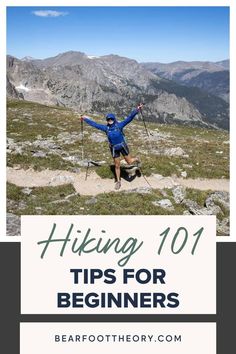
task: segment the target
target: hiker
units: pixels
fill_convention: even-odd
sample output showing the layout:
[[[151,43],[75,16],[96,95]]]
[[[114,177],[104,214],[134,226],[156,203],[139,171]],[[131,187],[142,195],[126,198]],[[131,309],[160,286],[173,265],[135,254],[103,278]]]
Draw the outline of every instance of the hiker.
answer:
[[[115,115],[112,113],[107,114],[106,117],[107,125],[97,123],[87,117],[83,116],[81,117],[81,121],[85,121],[89,125],[106,133],[108,138],[110,150],[114,161],[115,169],[116,182],[115,187],[116,190],[120,189],[121,185],[120,168],[120,154],[122,154],[126,162],[130,165],[135,164],[133,165],[139,166],[140,162],[137,157],[131,157],[128,146],[125,139],[123,132],[123,128],[132,121],[137,114],[142,110],[143,104],[140,104],[136,109],[132,111],[130,115],[120,122],[117,121]]]

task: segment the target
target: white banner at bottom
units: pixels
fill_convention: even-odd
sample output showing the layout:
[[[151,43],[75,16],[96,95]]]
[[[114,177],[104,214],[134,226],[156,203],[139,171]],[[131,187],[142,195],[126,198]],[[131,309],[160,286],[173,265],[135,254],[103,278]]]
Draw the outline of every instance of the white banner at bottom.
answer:
[[[146,352],[153,354],[159,353],[164,354],[197,354],[201,353],[216,354],[216,323],[144,323],[140,322],[138,323],[21,323],[20,330],[20,354],[40,354],[44,353],[71,354],[86,353],[111,354],[129,353],[142,354]]]

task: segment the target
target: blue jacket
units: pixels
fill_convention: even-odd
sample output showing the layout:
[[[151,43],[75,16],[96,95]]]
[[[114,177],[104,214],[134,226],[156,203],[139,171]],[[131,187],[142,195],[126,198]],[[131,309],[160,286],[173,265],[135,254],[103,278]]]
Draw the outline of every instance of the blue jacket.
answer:
[[[106,133],[110,144],[112,146],[125,142],[125,138],[123,134],[123,128],[132,121],[139,111],[136,109],[131,112],[131,114],[127,117],[123,120],[124,121],[118,122],[116,119],[110,126],[109,124],[105,125],[97,123],[86,117],[84,120],[89,125]]]

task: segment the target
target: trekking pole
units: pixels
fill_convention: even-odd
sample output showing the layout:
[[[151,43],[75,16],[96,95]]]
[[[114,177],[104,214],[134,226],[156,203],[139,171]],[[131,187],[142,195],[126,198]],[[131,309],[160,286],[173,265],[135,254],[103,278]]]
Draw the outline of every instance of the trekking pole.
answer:
[[[150,183],[144,174],[141,168],[139,168],[142,175],[144,179],[151,189],[153,189],[152,185]]]
[[[90,162],[88,161],[86,169],[85,182],[87,179],[89,170]]]
[[[83,162],[84,158],[84,134],[83,123],[83,119],[81,115],[81,128],[82,142],[81,140],[82,146],[82,154],[81,159]]]
[[[84,161],[84,136],[83,121],[83,116],[81,116],[81,130],[82,140],[81,138],[82,142],[81,140],[82,148],[82,153],[81,160]],[[89,167],[90,163],[88,160],[86,168],[85,181],[87,180]]]
[[[147,127],[142,111],[142,107],[139,108],[140,115],[141,115],[145,130],[148,138],[150,139],[150,135],[151,135],[148,131]],[[140,166],[139,168],[141,173],[144,179],[149,186],[151,189],[152,187],[150,183],[144,174]],[[140,105],[145,105],[145,103],[140,103]]]
[[[146,123],[142,112],[142,108],[140,108],[139,111],[143,122],[146,133],[148,137],[149,139],[151,134],[148,132],[148,131]],[[144,105],[145,105],[145,103],[141,104]]]

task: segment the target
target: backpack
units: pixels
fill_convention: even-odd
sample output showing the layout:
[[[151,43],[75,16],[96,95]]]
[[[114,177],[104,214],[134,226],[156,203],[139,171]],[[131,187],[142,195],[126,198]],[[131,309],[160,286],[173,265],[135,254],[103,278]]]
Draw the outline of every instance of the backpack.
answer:
[[[115,126],[109,127],[111,126],[107,126],[107,130],[106,133],[109,141],[111,145],[114,145],[113,142],[115,138],[115,141],[118,136],[119,138],[121,134],[125,142],[125,136],[122,129],[120,128],[119,127],[117,123],[116,122]],[[124,144],[122,143],[121,143],[122,145]],[[119,145],[121,144],[116,144]]]

